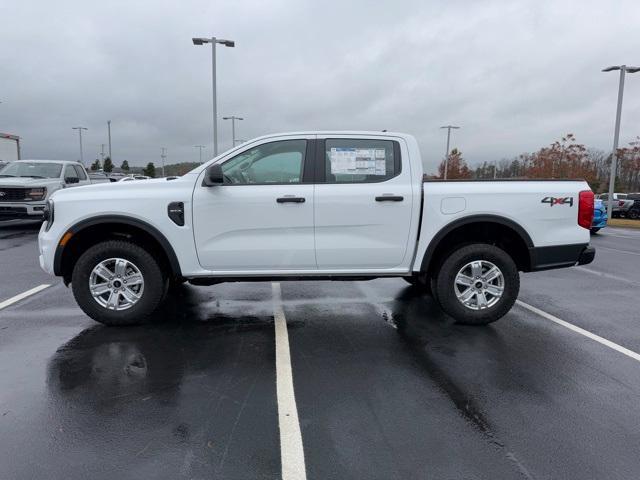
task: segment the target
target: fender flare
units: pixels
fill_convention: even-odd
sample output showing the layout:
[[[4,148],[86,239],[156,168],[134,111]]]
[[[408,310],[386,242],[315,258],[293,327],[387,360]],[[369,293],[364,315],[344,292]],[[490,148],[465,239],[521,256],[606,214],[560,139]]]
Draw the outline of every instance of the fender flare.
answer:
[[[63,236],[68,233],[77,234],[89,227],[104,223],[118,223],[137,227],[154,238],[159,243],[167,257],[173,275],[177,276],[181,276],[181,270],[179,262],[174,250],[171,244],[163,234],[155,227],[146,222],[133,217],[122,215],[100,215],[80,221],[66,230]],[[62,276],[62,260],[65,247],[58,243],[55,253],[54,260],[54,274],[57,276]]]
[[[529,256],[531,250],[534,246],[533,242],[531,238],[524,228],[516,222],[507,218],[496,215],[480,214],[467,216],[453,221],[444,226],[433,238],[426,249],[421,265],[420,272],[426,272],[430,265],[432,257],[435,251],[440,244],[444,237],[454,230],[462,226],[473,223],[495,223],[510,228],[516,232],[524,242],[529,251]]]

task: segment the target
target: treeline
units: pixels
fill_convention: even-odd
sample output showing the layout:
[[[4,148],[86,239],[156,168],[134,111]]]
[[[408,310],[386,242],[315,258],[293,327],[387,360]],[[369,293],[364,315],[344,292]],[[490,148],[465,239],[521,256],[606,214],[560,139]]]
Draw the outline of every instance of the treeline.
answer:
[[[577,143],[574,134],[568,134],[559,140],[533,153],[524,153],[510,159],[505,159],[495,162],[484,162],[473,169],[468,167],[460,152],[454,149],[450,154],[447,176],[448,179],[463,178],[490,179],[495,178],[584,178],[595,192],[607,191],[612,154],[588,148],[584,145]],[[617,150],[618,164],[615,190],[623,192],[640,192],[640,138],[626,146]],[[438,178],[444,178],[444,159],[438,168]]]

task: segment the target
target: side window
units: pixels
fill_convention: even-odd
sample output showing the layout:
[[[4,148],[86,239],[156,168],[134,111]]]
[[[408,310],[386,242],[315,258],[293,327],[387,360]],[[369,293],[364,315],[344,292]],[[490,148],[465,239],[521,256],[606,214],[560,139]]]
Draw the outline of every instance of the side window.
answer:
[[[602,194],[601,196],[600,194],[600,199],[604,201],[607,201],[608,199],[608,194]]]
[[[75,168],[79,180],[83,181],[87,179],[86,175],[82,167],[78,165],[74,165],[73,167]]]
[[[325,183],[370,183],[386,181],[398,175],[401,169],[399,147],[398,142],[386,140],[339,139],[326,139],[325,144]]]
[[[79,177],[73,165],[68,165],[65,167],[64,176],[65,180],[68,181],[67,179],[79,179]]]
[[[280,184],[301,183],[307,144],[307,140],[284,140],[260,145],[242,153],[226,161],[222,166],[223,173],[225,177],[225,183],[234,184]]]

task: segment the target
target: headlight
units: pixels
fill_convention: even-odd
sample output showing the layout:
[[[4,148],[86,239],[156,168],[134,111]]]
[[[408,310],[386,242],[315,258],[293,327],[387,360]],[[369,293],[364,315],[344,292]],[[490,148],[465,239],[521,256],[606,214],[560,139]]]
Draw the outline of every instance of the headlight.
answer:
[[[47,224],[46,223],[45,231],[49,231],[54,221],[54,203],[51,199],[46,202],[43,212],[43,216],[44,220]]]
[[[26,196],[26,200],[31,200],[35,201],[42,200],[46,197],[47,189],[44,187],[40,187],[38,188],[34,188],[26,189],[25,196]]]

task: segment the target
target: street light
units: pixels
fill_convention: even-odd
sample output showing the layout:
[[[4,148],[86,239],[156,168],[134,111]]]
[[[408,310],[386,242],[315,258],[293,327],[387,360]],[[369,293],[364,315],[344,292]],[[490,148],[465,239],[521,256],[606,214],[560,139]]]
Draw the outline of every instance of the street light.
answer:
[[[231,40],[218,39],[215,37],[210,38],[192,38],[193,45],[200,46],[209,43],[212,45],[212,79],[213,113],[213,126],[214,148],[214,157],[217,156],[218,150],[217,118],[217,109],[216,86],[216,44],[221,44],[227,47],[235,47],[235,42]]]
[[[161,153],[162,171],[162,177],[165,177],[165,167],[166,151],[166,147],[161,147]]]
[[[107,121],[108,133],[108,151],[110,160],[113,162],[112,152],[111,145],[111,120],[109,120]]]
[[[449,125],[440,127],[442,129],[448,129],[447,138],[446,152],[445,161],[444,178],[446,181],[447,177],[449,153],[450,138],[451,130],[452,129],[458,129],[461,127]]]
[[[80,161],[83,166],[84,166],[83,155],[82,134],[82,130],[89,130],[85,127],[77,126],[79,127],[72,127],[73,130],[78,130],[79,134],[80,157]]]
[[[233,142],[232,146],[234,147],[236,146],[235,125],[235,121],[237,120],[241,120],[239,121],[245,120],[241,117],[239,117],[232,115],[233,116],[223,117],[223,120],[231,120],[232,122],[232,138]]]
[[[203,146],[205,145],[195,145],[194,148],[198,148],[199,150],[199,163],[202,164],[202,149],[207,147]]]
[[[612,218],[613,197],[615,182],[617,171],[617,154],[621,116],[621,112],[623,96],[625,73],[635,73],[640,71],[640,67],[631,67],[624,65],[619,66],[611,66],[602,70],[602,72],[607,72],[620,70],[618,97],[614,136],[612,159],[609,183],[609,190],[607,208],[607,212],[608,218]]]

